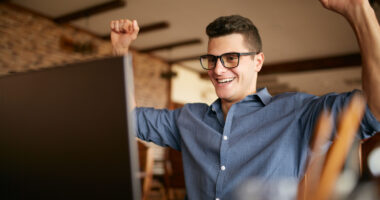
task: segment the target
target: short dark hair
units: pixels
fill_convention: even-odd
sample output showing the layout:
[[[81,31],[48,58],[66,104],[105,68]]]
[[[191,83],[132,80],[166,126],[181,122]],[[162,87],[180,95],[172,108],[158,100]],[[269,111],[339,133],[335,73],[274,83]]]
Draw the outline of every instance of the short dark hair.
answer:
[[[250,19],[243,17],[239,15],[232,15],[230,16],[223,16],[216,19],[207,26],[206,31],[207,36],[208,35],[209,39],[217,37],[235,33],[239,33],[243,35],[251,51],[262,52],[262,45],[261,38],[257,29]]]

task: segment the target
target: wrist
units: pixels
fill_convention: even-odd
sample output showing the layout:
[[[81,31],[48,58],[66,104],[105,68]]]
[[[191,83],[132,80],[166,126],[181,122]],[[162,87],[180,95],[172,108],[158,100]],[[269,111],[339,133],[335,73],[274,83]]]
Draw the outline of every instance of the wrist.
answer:
[[[113,55],[118,56],[119,56],[123,55],[128,54],[129,48],[121,47],[114,47],[113,50]]]
[[[351,24],[361,23],[363,19],[364,18],[369,17],[367,16],[372,14],[370,13],[374,13],[374,11],[368,1],[364,1],[361,3],[351,7],[351,9],[347,10],[347,11],[344,15],[349,21]]]

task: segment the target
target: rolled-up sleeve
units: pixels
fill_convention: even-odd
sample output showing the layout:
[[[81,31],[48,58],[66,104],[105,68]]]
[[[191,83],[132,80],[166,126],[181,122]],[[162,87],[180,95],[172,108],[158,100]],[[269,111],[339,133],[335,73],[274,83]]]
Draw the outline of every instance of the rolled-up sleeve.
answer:
[[[182,109],[170,110],[165,109],[143,108],[136,108],[135,110],[137,126],[137,137],[145,141],[152,142],[158,145],[163,146],[168,146],[177,150],[180,150],[180,136],[177,125],[177,120],[180,113]]]
[[[350,101],[353,95],[357,93],[362,93],[358,90],[353,90],[355,91],[340,94],[332,93],[319,97],[311,97],[303,99],[303,105],[304,111],[302,112],[303,116],[302,118],[305,124],[312,122],[314,124],[319,114],[323,110],[330,110],[335,120],[335,124],[339,123],[339,115],[347,105]],[[372,136],[376,133],[380,131],[380,123],[373,115],[367,105],[366,110],[360,125],[357,136],[362,139],[364,139]]]
[[[370,110],[368,106],[367,105],[366,110],[363,119],[361,122],[361,130],[360,135],[361,133],[361,138],[367,138],[374,135],[375,133],[380,132],[380,123],[374,116]]]

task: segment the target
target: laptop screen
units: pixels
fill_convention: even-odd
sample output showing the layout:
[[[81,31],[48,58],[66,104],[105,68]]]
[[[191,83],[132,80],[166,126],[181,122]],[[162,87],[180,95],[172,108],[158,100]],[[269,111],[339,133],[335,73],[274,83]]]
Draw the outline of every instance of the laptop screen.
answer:
[[[105,59],[69,65],[30,72],[7,75],[0,78],[0,199],[140,199],[139,181],[137,179],[137,167],[138,163],[133,118],[130,111],[129,98],[133,91],[132,69],[130,58],[126,56]]]

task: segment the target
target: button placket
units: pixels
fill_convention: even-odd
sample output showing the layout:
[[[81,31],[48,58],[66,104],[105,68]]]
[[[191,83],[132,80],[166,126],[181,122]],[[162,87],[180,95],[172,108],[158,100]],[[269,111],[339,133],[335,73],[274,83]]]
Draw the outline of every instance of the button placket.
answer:
[[[227,158],[228,152],[227,154],[228,148],[228,144],[227,142],[229,134],[230,136],[232,121],[233,117],[235,108],[236,105],[232,105],[229,111],[225,121],[225,127],[224,125],[223,135],[221,139],[220,154],[220,172],[219,172],[216,184],[216,196],[218,196],[222,193],[223,189],[223,184],[226,173],[224,173],[227,167]]]

